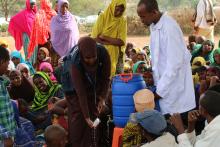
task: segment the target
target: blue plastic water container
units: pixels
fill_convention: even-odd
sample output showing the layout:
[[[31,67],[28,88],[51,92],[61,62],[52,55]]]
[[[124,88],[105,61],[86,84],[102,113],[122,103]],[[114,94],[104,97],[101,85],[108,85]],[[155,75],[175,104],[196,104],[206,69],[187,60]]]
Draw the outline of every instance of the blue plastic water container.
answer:
[[[146,88],[146,85],[141,74],[120,74],[122,75],[117,75],[113,78],[112,89],[112,94],[113,114],[113,119],[115,126],[123,128],[126,124],[128,120],[131,113],[135,112],[135,108],[134,104],[133,95],[134,95],[136,91]]]

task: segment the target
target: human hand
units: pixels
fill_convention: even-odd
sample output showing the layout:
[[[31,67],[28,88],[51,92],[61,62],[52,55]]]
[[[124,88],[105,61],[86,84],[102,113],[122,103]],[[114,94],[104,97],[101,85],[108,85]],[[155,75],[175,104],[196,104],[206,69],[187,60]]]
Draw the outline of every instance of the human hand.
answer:
[[[187,132],[190,133],[194,130],[195,130],[195,125],[198,120],[198,119],[200,116],[200,114],[198,110],[192,110],[194,111],[190,111],[188,114],[188,127]]]
[[[219,84],[219,80],[218,76],[212,76],[210,79],[210,87],[215,86],[218,82]]]
[[[4,139],[4,147],[13,147],[14,142],[12,138],[11,137],[9,138]]]
[[[90,118],[87,118],[85,119],[87,123],[90,128],[94,128],[93,123]]]
[[[56,97],[51,97],[48,101],[49,104],[54,104],[61,99],[58,98]]]
[[[161,99],[161,98],[156,92],[154,95],[155,100]]]
[[[181,116],[179,113],[177,113],[173,114],[170,118],[171,125],[172,123],[174,126],[177,130],[179,134],[183,134],[184,132],[184,128]]]
[[[102,40],[105,40],[105,36],[100,34],[99,36],[98,34],[98,38]]]
[[[106,105],[105,100],[102,98],[100,98],[100,101],[99,101],[97,109],[99,114],[103,113],[105,111]]]
[[[64,115],[68,115],[68,108],[65,108],[64,111]]]

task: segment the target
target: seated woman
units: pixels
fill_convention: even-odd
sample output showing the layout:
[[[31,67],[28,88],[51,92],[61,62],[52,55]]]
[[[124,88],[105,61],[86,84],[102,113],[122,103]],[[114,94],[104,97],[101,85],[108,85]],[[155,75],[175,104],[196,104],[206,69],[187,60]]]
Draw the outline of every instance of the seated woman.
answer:
[[[204,58],[206,61],[208,66],[210,63],[213,63],[213,55],[214,43],[212,41],[208,40],[204,41],[206,42],[203,42],[202,46],[200,48],[196,49],[192,52],[192,62],[194,58],[200,56]]]
[[[48,107],[48,102],[51,99],[57,98],[62,99],[64,98],[64,94],[60,84],[53,84],[49,77],[46,73],[41,72],[37,72],[33,77],[33,81],[35,89],[35,96],[30,110],[27,114],[26,116],[29,120],[33,121],[34,125],[35,125],[36,129],[44,129],[49,125],[51,124],[51,119],[50,114],[47,113]],[[34,120],[36,116],[42,116],[42,120],[45,120],[43,121],[38,122],[32,120]]]
[[[23,63],[19,63],[16,68],[16,69],[20,71],[22,75],[30,81],[32,82],[32,79],[29,66],[27,64]]]
[[[30,70],[30,73],[33,74],[35,73],[35,71],[31,63],[27,61],[26,62],[19,51],[13,51],[10,56],[11,56],[11,60],[14,64],[16,68],[19,63],[23,63],[27,64]]]
[[[138,73],[143,74],[144,72],[148,67],[146,63],[147,62],[141,61],[136,62],[133,66],[133,73]]]
[[[138,61],[135,65],[134,63],[133,69],[133,73],[138,73],[143,75],[144,80],[146,84],[146,88],[153,92],[155,95],[156,91],[156,87],[154,83],[153,76],[153,72],[151,68],[148,68],[146,62],[142,61]],[[155,103],[156,105],[155,109],[159,111],[160,111],[159,100],[155,99]]]
[[[51,60],[50,56],[49,51],[47,48],[43,47],[39,48],[39,49],[37,57],[37,60],[35,64],[34,63],[34,68],[38,71],[39,71],[39,67],[42,62],[49,62],[50,64]]]
[[[51,64],[47,62],[42,62],[39,67],[39,70],[43,72],[47,73],[47,74],[53,82],[57,82],[56,78],[53,73],[54,72],[53,68]]]
[[[33,80],[35,88],[35,95],[33,103],[31,109],[34,111],[38,111],[47,108],[48,102],[48,100],[55,97],[60,99],[64,98],[64,94],[60,84],[53,84],[49,77],[46,73],[42,72],[38,72],[33,76]]]
[[[16,100],[19,99],[23,99],[27,102],[29,103],[33,101],[35,94],[34,88],[30,81],[25,77],[22,75],[20,71],[16,70],[12,70],[9,75],[9,76],[11,83],[8,88],[8,91],[11,98]]]
[[[214,58],[214,62],[209,66],[214,67],[215,67],[220,69],[220,48],[219,48],[215,50],[214,49],[213,58]]]
[[[220,70],[218,68],[214,67],[211,67],[207,69],[206,75],[205,79],[201,80],[199,90],[200,96],[204,93],[211,87],[212,87],[213,80],[217,79],[215,78],[219,79],[220,77]]]

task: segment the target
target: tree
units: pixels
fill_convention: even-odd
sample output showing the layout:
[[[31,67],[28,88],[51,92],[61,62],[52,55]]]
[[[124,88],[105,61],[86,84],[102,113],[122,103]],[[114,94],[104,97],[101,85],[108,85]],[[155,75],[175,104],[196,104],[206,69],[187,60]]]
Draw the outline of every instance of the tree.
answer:
[[[11,12],[14,12],[15,10],[14,8],[20,9],[25,0],[18,0],[20,1],[16,0],[0,0],[0,7],[2,15],[4,16],[6,21],[7,21],[9,16],[10,16]]]

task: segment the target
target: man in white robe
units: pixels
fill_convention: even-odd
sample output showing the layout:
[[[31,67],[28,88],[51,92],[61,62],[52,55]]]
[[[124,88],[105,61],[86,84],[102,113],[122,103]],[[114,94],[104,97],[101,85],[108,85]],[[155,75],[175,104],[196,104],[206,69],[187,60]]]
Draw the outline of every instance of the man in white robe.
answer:
[[[220,102],[220,93],[216,92],[217,91],[208,90],[200,99],[200,109],[189,112],[188,117],[189,118],[188,123],[188,128],[185,132],[182,122],[181,118],[179,114],[174,114],[170,119],[171,123],[175,126],[179,134],[178,138],[178,147],[219,147],[220,137],[220,106],[219,108]],[[207,125],[199,136],[196,136],[196,135],[195,131],[196,123],[201,117],[205,118],[208,124]]]
[[[184,41],[183,34],[179,26],[174,19],[170,17],[166,14],[159,11],[157,1],[155,0],[140,0],[138,5],[137,12],[142,21],[145,25],[150,26],[151,37],[150,42],[151,59],[154,79],[155,85],[157,87],[156,94],[156,98],[159,98],[159,102],[162,114],[167,114],[180,113],[184,114],[185,119],[187,119],[187,112],[195,107],[195,98],[193,82],[190,62],[191,56]]]

